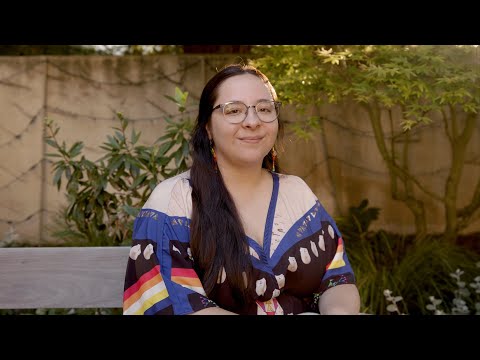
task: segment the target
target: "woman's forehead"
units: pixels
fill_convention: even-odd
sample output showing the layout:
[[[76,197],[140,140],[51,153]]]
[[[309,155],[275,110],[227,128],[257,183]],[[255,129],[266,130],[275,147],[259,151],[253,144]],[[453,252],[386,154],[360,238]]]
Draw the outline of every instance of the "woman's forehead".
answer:
[[[256,76],[251,74],[242,74],[227,79],[219,85],[217,92],[217,102],[224,102],[236,100],[243,101],[266,99],[271,99],[271,94],[267,86],[263,81],[263,80]]]

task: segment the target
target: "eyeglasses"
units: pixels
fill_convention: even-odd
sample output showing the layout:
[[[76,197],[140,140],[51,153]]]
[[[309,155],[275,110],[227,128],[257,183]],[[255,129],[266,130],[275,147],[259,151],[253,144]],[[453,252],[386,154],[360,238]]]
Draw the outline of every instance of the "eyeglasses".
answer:
[[[281,102],[273,101],[262,100],[255,105],[248,106],[242,102],[236,101],[229,102],[215,106],[212,110],[212,112],[217,109],[221,108],[223,112],[223,115],[226,121],[233,124],[237,124],[243,122],[247,117],[249,108],[254,108],[256,113],[258,117],[262,122],[269,123],[274,121],[278,118]]]

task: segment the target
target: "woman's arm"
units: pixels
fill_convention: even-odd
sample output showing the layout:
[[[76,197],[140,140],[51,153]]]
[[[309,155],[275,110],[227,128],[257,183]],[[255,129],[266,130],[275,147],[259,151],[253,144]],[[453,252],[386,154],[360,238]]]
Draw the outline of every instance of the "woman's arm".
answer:
[[[319,310],[321,315],[357,315],[360,310],[360,297],[356,285],[352,284],[341,284],[328,289],[320,296],[319,303]]]

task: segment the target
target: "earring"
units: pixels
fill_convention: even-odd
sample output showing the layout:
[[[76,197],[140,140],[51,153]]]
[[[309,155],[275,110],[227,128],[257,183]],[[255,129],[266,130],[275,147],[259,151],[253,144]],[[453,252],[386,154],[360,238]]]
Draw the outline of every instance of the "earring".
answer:
[[[272,172],[275,172],[275,161],[277,157],[277,153],[274,147],[273,147],[271,152],[272,154]]]
[[[217,160],[215,152],[213,145],[213,141],[214,140],[210,139],[210,148],[213,159],[215,172],[217,172]]]

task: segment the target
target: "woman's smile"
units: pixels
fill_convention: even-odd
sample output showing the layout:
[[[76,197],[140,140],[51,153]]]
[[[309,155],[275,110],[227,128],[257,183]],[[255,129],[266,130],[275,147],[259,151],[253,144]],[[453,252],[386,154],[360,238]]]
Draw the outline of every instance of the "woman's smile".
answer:
[[[238,139],[244,142],[252,144],[256,144],[263,140],[264,136],[247,136],[245,137],[241,137]]]

